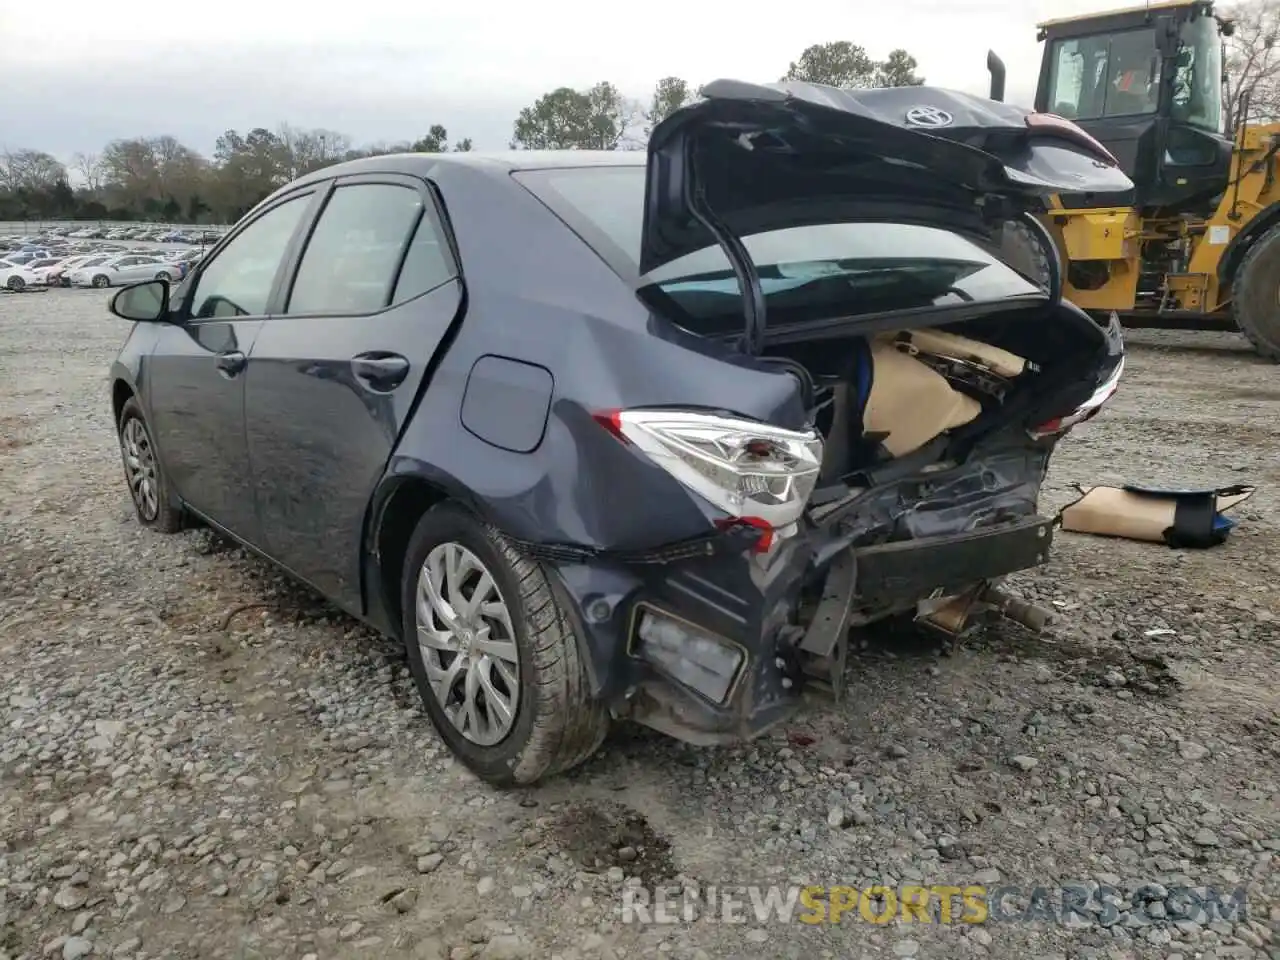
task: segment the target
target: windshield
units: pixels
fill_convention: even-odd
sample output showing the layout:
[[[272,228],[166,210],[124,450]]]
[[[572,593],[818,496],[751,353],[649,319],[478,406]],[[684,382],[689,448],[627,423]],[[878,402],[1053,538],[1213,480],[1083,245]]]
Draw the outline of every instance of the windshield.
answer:
[[[770,325],[829,318],[834,314],[849,316],[1043,296],[1041,290],[976,243],[944,229],[912,224],[851,222],[798,227],[745,236],[742,240],[760,275]],[[711,246],[671,262],[642,278],[638,276],[646,168],[609,166],[517,172],[514,177],[539,198],[619,274],[676,307],[692,331],[706,334],[733,333],[741,328],[742,309],[739,289],[728,259],[718,246]]]
[[[1222,133],[1222,47],[1215,22],[1211,16],[1201,16],[1182,25],[1180,35],[1180,50],[1172,98],[1172,118],[1214,133]]]
[[[1135,30],[1055,41],[1051,47],[1048,111],[1073,120],[1088,120],[1109,117],[1155,114],[1158,104],[1159,62],[1153,28]]]

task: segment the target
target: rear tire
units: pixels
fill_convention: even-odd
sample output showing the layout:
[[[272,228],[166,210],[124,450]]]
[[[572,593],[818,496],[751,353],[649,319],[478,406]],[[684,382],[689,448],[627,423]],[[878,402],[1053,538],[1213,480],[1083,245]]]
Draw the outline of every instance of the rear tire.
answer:
[[[160,281],[168,282],[172,282],[172,278],[170,274],[166,271],[162,271],[156,274],[154,279]]]
[[[14,292],[21,292],[25,286],[25,282],[20,276],[13,276],[8,279],[7,285],[10,290]]]
[[[1233,284],[1233,306],[1236,323],[1261,356],[1274,362],[1280,362],[1280,225],[1276,225],[1254,242],[1242,261]]]
[[[179,532],[183,527],[183,513],[175,504],[145,417],[136,399],[132,397],[123,404],[118,425],[118,433],[125,476],[139,522],[148,529],[167,534]]]
[[[447,747],[478,777],[498,787],[529,785],[582,764],[597,751],[608,730],[608,714],[601,703],[590,698],[576,637],[542,567],[517,552],[510,542],[457,504],[445,503],[431,509],[420,519],[408,545],[401,586],[402,628],[411,669],[426,711]],[[514,640],[515,662],[491,651],[495,640]],[[489,706],[494,690],[503,705],[514,699],[509,725],[502,722],[503,710]],[[488,585],[487,600],[474,612],[462,612],[468,601]],[[452,582],[443,573],[451,558],[467,565]],[[423,581],[428,580],[453,617],[444,618]],[[469,691],[476,708],[470,720],[464,720],[463,702]],[[428,644],[419,641],[420,623],[433,629],[422,634],[439,638]],[[490,646],[480,649],[476,639],[477,627]]]

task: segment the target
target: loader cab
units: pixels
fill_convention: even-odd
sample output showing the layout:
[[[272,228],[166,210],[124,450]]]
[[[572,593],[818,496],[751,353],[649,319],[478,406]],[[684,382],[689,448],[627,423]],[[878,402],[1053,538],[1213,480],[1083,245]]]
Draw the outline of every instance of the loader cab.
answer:
[[[1039,25],[1039,39],[1045,42],[1035,108],[1071,119],[1110,149],[1136,187],[1136,206],[1147,211],[1190,212],[1206,207],[1228,184],[1232,141],[1224,135],[1222,106],[1223,46],[1211,0],[1175,0],[1127,10],[1052,21]],[[1060,199],[1067,208],[1113,205],[1106,197],[1064,197]]]

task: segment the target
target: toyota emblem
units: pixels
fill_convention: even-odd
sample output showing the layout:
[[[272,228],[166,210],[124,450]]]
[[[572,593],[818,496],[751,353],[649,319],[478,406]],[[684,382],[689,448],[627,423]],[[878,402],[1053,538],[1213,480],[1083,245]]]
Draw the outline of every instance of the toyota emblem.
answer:
[[[914,126],[938,128],[949,126],[954,122],[951,114],[937,107],[923,105],[910,108],[906,114],[906,122]]]

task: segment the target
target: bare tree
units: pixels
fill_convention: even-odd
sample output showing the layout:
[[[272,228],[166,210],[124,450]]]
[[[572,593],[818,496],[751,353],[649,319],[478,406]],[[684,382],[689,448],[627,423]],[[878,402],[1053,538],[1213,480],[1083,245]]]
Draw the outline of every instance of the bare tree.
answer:
[[[350,139],[344,134],[323,128],[309,129],[296,128],[282,123],[276,132],[280,153],[280,166],[290,180],[340,160],[351,150]]]
[[[19,190],[41,191],[50,189],[57,183],[66,179],[67,169],[53,156],[38,150],[22,149],[22,150],[0,152],[0,190],[15,192]]]
[[[80,177],[86,190],[95,195],[102,189],[102,167],[98,155],[90,153],[76,153],[72,159],[72,168]]]
[[[1234,130],[1243,118],[1253,123],[1280,119],[1280,0],[1244,0],[1226,12],[1226,19],[1232,20],[1233,34],[1226,39],[1225,82],[1223,89],[1225,130]]]

